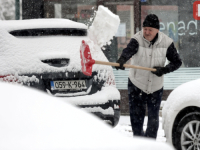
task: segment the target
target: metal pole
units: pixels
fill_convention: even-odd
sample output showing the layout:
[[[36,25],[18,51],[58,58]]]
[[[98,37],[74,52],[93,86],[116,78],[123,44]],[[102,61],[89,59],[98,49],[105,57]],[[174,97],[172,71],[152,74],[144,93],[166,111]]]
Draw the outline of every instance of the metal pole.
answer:
[[[15,19],[18,20],[20,19],[20,0],[15,0]]]

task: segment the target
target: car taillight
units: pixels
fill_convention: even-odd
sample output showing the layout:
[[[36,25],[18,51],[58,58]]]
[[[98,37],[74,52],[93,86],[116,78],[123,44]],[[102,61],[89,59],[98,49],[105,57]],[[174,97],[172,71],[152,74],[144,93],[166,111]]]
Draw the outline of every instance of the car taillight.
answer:
[[[18,79],[14,76],[10,75],[5,75],[7,76],[0,76],[0,80],[6,82],[17,82]]]

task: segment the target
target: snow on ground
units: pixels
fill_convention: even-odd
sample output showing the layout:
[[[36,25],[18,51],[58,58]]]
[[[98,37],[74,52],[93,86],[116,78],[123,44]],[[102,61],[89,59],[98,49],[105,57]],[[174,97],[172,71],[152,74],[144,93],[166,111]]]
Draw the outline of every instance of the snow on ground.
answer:
[[[119,132],[123,135],[128,137],[133,138],[133,136],[130,120],[130,116],[120,116],[120,119],[118,125],[113,129]],[[156,141],[159,142],[166,142],[166,138],[164,136],[164,130],[162,128],[162,117],[159,117],[159,128]],[[147,120],[148,120],[146,116],[145,119],[143,129],[145,130],[147,127]]]

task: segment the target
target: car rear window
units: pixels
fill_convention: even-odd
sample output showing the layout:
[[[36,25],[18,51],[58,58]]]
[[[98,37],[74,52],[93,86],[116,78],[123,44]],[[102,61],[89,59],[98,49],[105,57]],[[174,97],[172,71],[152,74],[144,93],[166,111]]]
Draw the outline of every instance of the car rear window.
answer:
[[[77,29],[69,28],[71,29],[67,28],[68,29],[64,28],[48,28],[46,29],[31,29],[15,30],[10,32],[11,35],[16,36],[46,36],[57,35],[74,36],[86,36],[87,34],[87,30],[85,29]]]

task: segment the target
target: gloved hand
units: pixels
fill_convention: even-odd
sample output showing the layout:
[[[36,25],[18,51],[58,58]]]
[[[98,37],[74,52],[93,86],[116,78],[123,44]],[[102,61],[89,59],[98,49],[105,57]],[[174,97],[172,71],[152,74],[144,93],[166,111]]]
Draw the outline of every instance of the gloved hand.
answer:
[[[125,70],[125,66],[124,68],[123,66],[126,62],[125,58],[121,57],[115,62],[120,64],[120,66],[115,66],[116,69],[119,70],[117,69]]]
[[[165,70],[167,69],[164,67],[152,67],[156,69],[156,71],[151,71],[151,72],[159,77],[160,77],[167,72]]]

